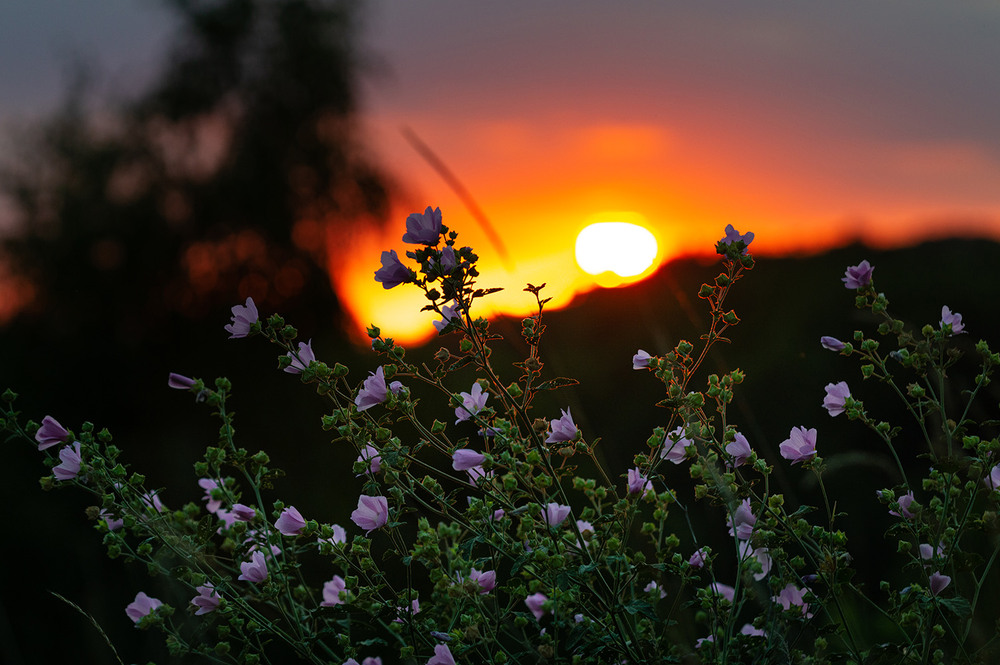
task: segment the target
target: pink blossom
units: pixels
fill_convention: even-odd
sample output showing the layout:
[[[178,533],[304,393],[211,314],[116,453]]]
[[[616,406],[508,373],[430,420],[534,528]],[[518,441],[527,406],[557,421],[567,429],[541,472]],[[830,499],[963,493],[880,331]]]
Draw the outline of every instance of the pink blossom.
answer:
[[[436,330],[440,333],[449,325],[453,323],[460,324],[462,319],[459,303],[455,302],[452,306],[444,306],[441,308],[442,320],[437,320],[432,322]]]
[[[740,633],[743,635],[749,636],[766,637],[766,632],[762,629],[754,627],[751,623],[747,623],[741,628]]]
[[[476,466],[482,465],[486,457],[482,454],[467,448],[463,448],[455,451],[452,456],[453,460],[452,468],[458,471],[471,469]]]
[[[180,390],[188,390],[194,385],[195,381],[188,377],[174,373],[169,373],[168,378],[168,387]]]
[[[936,596],[948,586],[951,581],[951,577],[942,574],[938,571],[937,571],[929,576],[929,584],[932,595]]]
[[[748,460],[751,455],[752,451],[748,442],[744,435],[738,432],[735,435],[734,441],[728,444],[725,449],[728,454],[732,456],[732,466],[737,467],[741,466]]]
[[[413,213],[408,216],[406,222],[407,231],[402,238],[403,242],[413,244],[436,245],[440,237],[442,221],[442,214],[440,208],[433,209],[428,206],[423,213]]]
[[[845,411],[845,403],[846,399],[852,397],[849,388],[846,382],[842,381],[838,383],[830,383],[825,386],[826,396],[824,400],[823,405],[833,417],[839,415]]]
[[[988,477],[983,480],[991,490],[1000,491],[1000,463],[991,469]]]
[[[253,520],[256,516],[256,512],[254,508],[240,503],[232,505],[232,514],[235,520],[247,522]]]
[[[455,413],[457,418],[456,424],[467,420],[484,408],[490,394],[483,392],[482,386],[476,381],[472,386],[470,393],[464,392],[459,393],[462,399],[462,406],[456,408]]]
[[[729,534],[734,535],[741,540],[748,540],[751,536],[757,519],[751,510],[749,497],[742,501],[737,507],[733,515],[726,520],[729,527]]]
[[[766,577],[772,566],[772,559],[769,554],[767,548],[753,548],[749,541],[744,540],[739,543],[739,554],[741,561],[754,557],[761,566],[761,571],[753,574],[754,579],[759,581]]]
[[[159,490],[155,490],[151,492],[144,493],[140,498],[145,507],[154,510],[158,513],[162,513],[164,509],[164,505],[159,496]]]
[[[643,591],[647,593],[657,591],[659,592],[659,598],[664,598],[668,595],[664,590],[660,589],[656,581],[651,581],[644,587]]]
[[[809,460],[816,456],[816,428],[808,429],[804,427],[798,427],[791,430],[789,439],[787,439],[779,445],[779,449],[781,456],[788,460],[793,464]]]
[[[109,531],[115,531],[121,528],[124,524],[124,520],[122,519],[115,518],[113,514],[109,513],[105,509],[101,509],[99,516],[104,522]]]
[[[332,537],[325,539],[320,538],[317,542],[321,544],[325,542],[330,544],[330,545],[345,544],[347,540],[346,531],[344,528],[336,524],[331,525],[333,533]]]
[[[725,228],[725,237],[719,241],[719,245],[729,245],[734,243],[743,242],[746,247],[742,250],[742,254],[747,254],[749,244],[751,244],[754,238],[754,234],[752,232],[748,232],[742,235],[729,223]]]
[[[706,562],[708,553],[707,548],[703,547],[692,554],[688,561],[689,565],[695,568],[702,568]]]
[[[370,444],[366,444],[357,459],[358,462],[365,462],[369,464],[368,472],[373,475],[380,471],[382,459],[377,449]]]
[[[638,468],[628,469],[627,476],[627,491],[632,494],[645,492],[653,489],[652,483],[648,479]]]
[[[340,575],[334,575],[330,581],[324,583],[322,594],[324,600],[319,604],[324,607],[331,607],[345,603],[340,597],[340,593],[346,590],[346,582]]]
[[[525,604],[539,622],[546,612],[543,608],[543,604],[549,599],[543,593],[534,593],[525,599]]]
[[[244,306],[238,305],[232,307],[232,322],[224,327],[227,332],[231,333],[229,339],[246,337],[249,333],[252,325],[258,322],[258,310],[252,298],[248,297]]]
[[[434,655],[428,660],[426,665],[457,665],[447,645],[443,644],[439,644],[434,647]]]
[[[305,528],[306,522],[298,510],[294,506],[290,506],[284,509],[277,520],[274,525],[281,534],[288,536],[296,536]]]
[[[709,589],[730,602],[733,602],[735,597],[735,588],[720,582],[715,582],[710,585]]]
[[[551,527],[555,527],[561,524],[569,514],[571,510],[570,506],[559,504],[551,501],[546,507],[546,512],[545,510],[547,524]]]
[[[919,545],[919,551],[921,559],[928,561],[932,559],[936,556],[943,556],[944,552],[944,547],[941,543],[935,548],[928,544],[924,543]]]
[[[911,519],[915,517],[915,513],[911,512],[909,509],[914,499],[913,491],[909,491],[898,499],[899,512],[892,510],[888,511],[890,515]]]
[[[686,449],[694,444],[693,439],[685,438],[683,427],[678,427],[669,433],[660,454],[661,458],[669,461],[675,464],[680,464],[685,460],[687,453]]]
[[[354,523],[369,533],[373,530],[380,528],[386,524],[388,520],[388,507],[387,498],[383,496],[376,496],[360,495],[358,503],[358,508],[352,512],[351,518]]]
[[[949,307],[943,305],[941,315],[940,326],[942,330],[945,330],[945,326],[950,325],[951,334],[960,334],[964,332],[964,325],[962,322],[962,315],[958,313],[952,313]]]
[[[38,443],[38,450],[40,451],[64,442],[69,438],[69,432],[64,428],[53,418],[47,415],[43,418],[42,423],[35,435],[35,439]]]
[[[486,471],[482,465],[476,465],[466,470],[466,472],[469,477],[470,484],[477,485],[480,479],[485,479],[492,478],[494,474],[493,470]]]
[[[551,431],[544,443],[548,443],[572,441],[577,435],[579,431],[572,418],[569,407],[565,410],[561,410],[562,416],[551,421]]]
[[[150,597],[144,592],[139,591],[135,597],[134,601],[127,606],[125,611],[128,617],[138,624],[141,619],[150,614],[162,605],[162,602],[156,598]]]
[[[833,351],[838,352],[844,349],[846,345],[842,341],[830,336],[823,336],[820,341],[823,348]]]
[[[413,281],[414,277],[413,273],[401,262],[395,250],[383,251],[380,258],[382,267],[373,273],[375,281],[382,283],[384,289],[390,289],[403,283]]]
[[[871,283],[872,279],[873,268],[866,259],[856,266],[851,266],[846,269],[845,275],[842,279],[847,289],[860,289],[866,287]]]
[[[408,619],[413,617],[416,614],[420,612],[419,598],[414,598],[411,602],[409,607],[398,607],[397,611],[400,616],[393,620],[394,623],[403,623],[403,616]]]
[[[238,578],[238,580],[251,582],[255,584],[263,582],[268,576],[268,571],[264,555],[259,551],[254,551],[251,558],[253,561],[240,563],[241,574]]]
[[[777,596],[772,597],[772,601],[779,603],[784,610],[789,610],[792,606],[800,608],[802,614],[809,618],[813,615],[808,612],[808,604],[802,599],[809,589],[801,589],[790,583],[781,590]]]
[[[307,369],[310,363],[316,360],[315,354],[311,346],[311,338],[307,343],[300,342],[298,346],[299,348],[297,354],[290,352],[286,354],[291,360],[290,364],[282,370],[287,373],[299,374],[306,369]]]
[[[216,592],[211,582],[205,582],[207,584],[195,587],[199,595],[191,599],[190,603],[198,608],[194,615],[202,615],[213,612],[218,608],[221,599]]]
[[[381,657],[365,657],[360,665],[382,665]]]
[[[215,513],[221,506],[223,502],[219,499],[214,499],[211,492],[219,487],[217,481],[209,478],[203,478],[198,481],[199,486],[205,491],[205,496],[201,499],[206,502],[207,502],[206,509],[209,513]]]
[[[637,353],[632,356],[633,370],[638,370],[648,368],[651,355],[642,349],[638,349]]]
[[[481,589],[481,594],[487,594],[495,588],[496,582],[496,575],[495,571],[479,571],[474,568],[472,568],[469,575],[469,579],[477,583]]]
[[[70,445],[66,446],[60,450],[59,455],[61,463],[53,468],[53,474],[57,480],[69,480],[75,478],[79,473],[82,461],[81,456],[81,444],[77,441]]]

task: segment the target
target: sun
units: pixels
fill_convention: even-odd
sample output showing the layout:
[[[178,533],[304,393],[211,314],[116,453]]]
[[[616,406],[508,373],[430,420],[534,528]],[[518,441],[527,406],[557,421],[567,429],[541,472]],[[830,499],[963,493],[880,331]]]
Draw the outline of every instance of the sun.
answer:
[[[599,221],[590,224],[581,230],[577,237],[575,245],[575,256],[577,263],[582,270],[590,275],[599,276],[612,273],[622,279],[612,280],[616,285],[631,281],[650,270],[656,261],[658,254],[658,244],[656,238],[650,230],[644,226],[633,222],[617,221]],[[634,213],[626,215],[620,213],[615,216],[620,218],[642,218]],[[599,284],[607,280],[598,279]]]

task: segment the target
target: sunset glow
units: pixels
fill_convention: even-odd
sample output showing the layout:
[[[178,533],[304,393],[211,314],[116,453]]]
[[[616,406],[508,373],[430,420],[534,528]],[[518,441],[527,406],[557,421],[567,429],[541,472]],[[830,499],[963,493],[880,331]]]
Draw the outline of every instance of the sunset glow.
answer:
[[[658,245],[655,237],[649,229],[641,225],[624,221],[602,221],[589,224],[577,236],[575,247],[575,258],[581,269],[588,274],[598,276],[606,272],[612,273],[627,282],[647,272],[654,265],[658,251]],[[626,214],[616,215],[612,213],[611,218],[625,217],[630,218],[639,216]]]

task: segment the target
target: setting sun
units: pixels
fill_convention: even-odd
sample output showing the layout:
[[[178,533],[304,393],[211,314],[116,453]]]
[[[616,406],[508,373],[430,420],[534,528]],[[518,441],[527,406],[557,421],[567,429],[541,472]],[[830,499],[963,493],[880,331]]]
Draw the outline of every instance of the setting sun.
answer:
[[[629,219],[633,221],[597,221],[588,225],[578,234],[575,245],[575,258],[580,268],[589,275],[600,276],[605,273],[611,273],[628,282],[648,271],[656,261],[658,253],[658,244],[656,238],[648,228],[635,222],[642,218],[638,214],[614,214],[616,220]]]

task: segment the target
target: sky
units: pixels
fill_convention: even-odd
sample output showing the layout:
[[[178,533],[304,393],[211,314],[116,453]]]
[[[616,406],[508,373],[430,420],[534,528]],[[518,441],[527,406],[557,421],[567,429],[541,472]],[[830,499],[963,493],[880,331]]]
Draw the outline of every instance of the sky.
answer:
[[[658,260],[710,250],[727,224],[755,233],[756,254],[811,253],[859,239],[875,246],[898,246],[950,235],[1000,236],[1000,4],[982,1],[864,1],[812,2],[713,0],[682,2],[562,0],[473,3],[457,0],[371,0],[360,32],[369,65],[364,78],[362,121],[369,143],[399,185],[395,226],[385,233],[364,233],[331,264],[332,279],[359,323],[378,323],[402,340],[432,333],[430,314],[414,329],[414,308],[423,303],[421,294],[384,290],[371,279],[382,250],[406,250],[401,240],[406,215],[432,205],[482,258],[482,285],[507,289],[492,299],[501,311],[526,314],[531,303],[520,290],[525,282],[546,282],[557,307],[598,283],[576,266],[572,252],[577,233],[589,223],[622,217],[641,222],[658,240]],[[18,113],[33,113],[57,99],[67,53],[91,54],[119,89],[138,85],[156,66],[171,23],[155,2],[117,0],[86,4],[63,0],[15,0],[0,8],[0,123]],[[496,228],[511,257],[505,262],[458,196],[403,136],[403,127],[412,130],[458,178]]]

